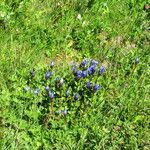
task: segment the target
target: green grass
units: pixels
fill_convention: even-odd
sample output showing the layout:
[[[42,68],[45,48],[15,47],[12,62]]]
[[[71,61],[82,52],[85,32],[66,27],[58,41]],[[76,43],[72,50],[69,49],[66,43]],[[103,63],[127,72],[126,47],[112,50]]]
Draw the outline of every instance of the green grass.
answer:
[[[150,49],[149,42],[150,38],[149,29],[149,11],[144,9],[144,5],[149,3],[149,1],[137,0],[81,0],[31,0],[1,0],[0,3],[0,95],[0,126],[1,130],[0,134],[1,142],[0,146],[2,150],[27,150],[37,150],[62,149],[66,150],[71,149],[75,150],[78,149],[102,149],[118,150],[122,149],[133,150],[137,149],[142,150],[150,150]],[[28,108],[27,103],[22,103],[22,89],[25,84],[25,80],[28,73],[32,68],[43,69],[49,61],[53,60],[56,62],[58,71],[60,69],[62,74],[67,72],[66,69],[71,61],[79,61],[86,57],[95,59],[107,66],[107,70],[104,76],[101,78],[100,83],[103,87],[101,91],[93,97],[93,102],[87,110],[83,110],[83,114],[78,116],[69,114],[65,117],[57,119],[53,118],[49,119],[50,126],[44,128],[37,118],[39,110],[35,104],[29,113],[30,119],[25,118],[24,113]],[[135,61],[138,57],[140,61],[136,65]],[[61,65],[62,61],[64,65]]]

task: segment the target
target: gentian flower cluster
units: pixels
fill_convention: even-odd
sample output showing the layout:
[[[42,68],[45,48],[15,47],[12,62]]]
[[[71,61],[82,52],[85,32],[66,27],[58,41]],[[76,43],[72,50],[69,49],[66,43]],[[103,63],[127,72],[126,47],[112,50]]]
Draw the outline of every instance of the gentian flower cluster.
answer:
[[[95,60],[89,60],[86,59],[82,61],[79,65],[79,70],[77,67],[73,67],[72,70],[75,77],[75,78],[79,79],[84,78],[88,76],[94,75],[94,73],[96,73],[99,62]],[[103,66],[101,66],[98,71],[98,75],[100,75],[104,72],[106,68]]]
[[[77,65],[73,65],[72,70],[70,73],[68,70],[68,74],[67,77],[61,73],[61,75],[55,71],[54,62],[51,62],[45,70],[41,77],[33,80],[33,78],[31,78],[31,83],[25,86],[24,90],[26,93],[30,91],[33,91],[33,95],[36,95],[36,97],[43,96],[42,99],[44,100],[48,100],[48,104],[49,103],[53,101],[53,103],[57,103],[54,106],[59,114],[68,115],[68,111],[72,110],[71,109],[72,104],[69,103],[78,103],[82,102],[83,103],[87,103],[87,98],[91,95],[97,93],[101,88],[100,83],[96,83],[99,81],[97,80],[106,70],[105,66],[100,66],[99,62],[95,60],[88,59],[84,59],[81,63]],[[33,77],[35,76],[35,69],[34,68],[31,72],[30,70],[30,75]],[[62,105],[65,109],[60,111],[60,107],[62,110]],[[67,74],[67,71],[64,73]],[[37,72],[36,76],[38,76]]]

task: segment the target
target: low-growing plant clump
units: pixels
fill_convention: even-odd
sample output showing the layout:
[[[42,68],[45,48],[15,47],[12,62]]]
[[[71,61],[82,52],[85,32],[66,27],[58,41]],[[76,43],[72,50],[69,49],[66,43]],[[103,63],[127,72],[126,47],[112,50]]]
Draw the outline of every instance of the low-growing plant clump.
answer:
[[[85,109],[89,108],[92,102],[93,98],[96,94],[102,87],[100,80],[101,77],[107,68],[99,65],[101,64],[98,61],[90,59],[84,59],[80,64],[76,63],[71,63],[70,68],[66,68],[65,73],[59,71],[60,69],[56,69],[53,61],[45,68],[40,70],[36,69],[31,70],[29,74],[26,78],[26,85],[24,85],[24,89],[22,94],[23,96],[23,101],[27,104],[28,102],[29,106],[27,112],[30,111],[31,107],[35,104],[38,108],[39,112],[38,120],[39,119],[42,125],[47,126],[51,118],[57,118],[62,116],[71,115],[81,115],[84,113]],[[27,113],[26,116],[28,118],[33,117]]]

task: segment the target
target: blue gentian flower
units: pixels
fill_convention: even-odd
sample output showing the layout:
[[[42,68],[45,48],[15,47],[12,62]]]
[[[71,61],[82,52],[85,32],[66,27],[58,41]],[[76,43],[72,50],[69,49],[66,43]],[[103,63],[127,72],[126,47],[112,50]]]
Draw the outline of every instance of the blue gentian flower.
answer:
[[[93,74],[93,69],[92,68],[88,68],[88,73],[89,75]]]
[[[100,86],[96,84],[96,85],[93,86],[93,91],[95,92],[99,90],[100,88]]]
[[[76,72],[76,76],[78,79],[82,78],[82,71],[80,70]]]
[[[54,97],[54,92],[53,91],[49,91],[49,93],[48,93],[50,98],[53,99]]]
[[[45,87],[45,89],[48,93],[49,89],[50,89],[48,85]]]
[[[96,67],[97,66],[93,65],[89,67],[88,70],[88,74],[90,75],[94,74],[95,70],[96,72]]]
[[[87,82],[86,85],[87,88],[91,88],[92,87],[92,83],[91,82]]]
[[[86,70],[84,71],[82,71],[82,77],[84,78],[88,75],[88,71]]]
[[[35,95],[38,95],[39,91],[39,89],[35,89],[34,92]]]
[[[45,78],[48,79],[52,74],[53,73],[49,71],[45,73]]]
[[[77,92],[74,96],[74,100],[78,100],[80,97],[80,96]]]
[[[79,66],[81,68],[85,68],[88,62],[86,59],[82,61]]]
[[[100,75],[104,72],[106,68],[103,66],[101,66],[98,71],[99,76]]]

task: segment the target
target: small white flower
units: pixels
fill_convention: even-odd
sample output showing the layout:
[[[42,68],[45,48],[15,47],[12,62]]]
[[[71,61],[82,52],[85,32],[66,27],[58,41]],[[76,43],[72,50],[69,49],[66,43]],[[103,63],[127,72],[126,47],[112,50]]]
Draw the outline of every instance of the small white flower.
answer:
[[[82,19],[81,14],[78,14],[77,19],[79,19],[81,22]]]

